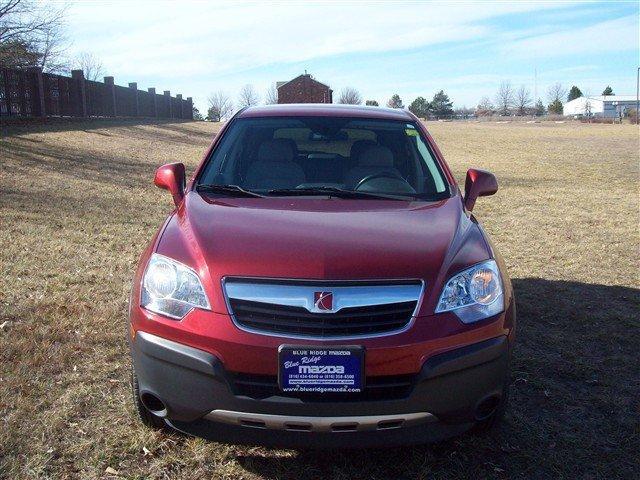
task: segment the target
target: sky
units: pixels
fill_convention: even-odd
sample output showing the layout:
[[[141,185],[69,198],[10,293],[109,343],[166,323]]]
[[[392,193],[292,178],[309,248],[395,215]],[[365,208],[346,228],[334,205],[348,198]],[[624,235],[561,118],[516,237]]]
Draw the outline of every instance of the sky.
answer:
[[[208,95],[222,89],[235,101],[242,86],[251,83],[263,100],[271,83],[292,79],[305,71],[333,89],[335,102],[342,87],[355,87],[364,97],[384,104],[392,94],[398,93],[407,105],[419,95],[429,99],[442,88],[457,107],[475,107],[483,96],[493,99],[501,81],[509,81],[516,89],[523,84],[546,103],[548,86],[559,81],[566,87],[577,85],[585,94],[598,95],[610,84],[616,94],[635,94],[637,68],[640,64],[640,1],[583,2],[579,1],[395,2],[280,1],[276,2],[130,1],[72,1],[68,7],[68,35],[72,42],[70,53],[90,52],[102,61],[106,75],[113,75],[117,84],[138,83],[138,88],[155,87],[158,92],[166,90],[192,97],[200,112],[206,112]]]

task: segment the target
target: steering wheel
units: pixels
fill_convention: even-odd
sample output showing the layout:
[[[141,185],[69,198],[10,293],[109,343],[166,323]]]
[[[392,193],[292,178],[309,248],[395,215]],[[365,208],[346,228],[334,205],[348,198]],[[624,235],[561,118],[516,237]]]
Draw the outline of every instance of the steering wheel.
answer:
[[[358,191],[362,186],[371,181],[376,179],[383,178],[387,178],[395,180],[399,180],[403,182],[403,183],[407,183],[405,179],[399,174],[395,172],[391,171],[387,171],[385,172],[381,172],[369,175],[361,179],[356,185],[353,190]]]

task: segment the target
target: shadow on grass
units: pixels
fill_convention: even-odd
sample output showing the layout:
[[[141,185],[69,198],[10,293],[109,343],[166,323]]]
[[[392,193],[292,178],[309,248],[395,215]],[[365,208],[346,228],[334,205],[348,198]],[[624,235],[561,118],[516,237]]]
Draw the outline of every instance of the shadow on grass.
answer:
[[[152,178],[155,169],[152,164],[123,156],[111,155],[95,155],[83,150],[56,148],[34,141],[22,141],[18,143],[12,142],[3,146],[3,152],[19,160],[18,168],[35,167],[44,171],[45,176],[48,171],[57,172],[76,179],[115,185],[135,186],[144,177]]]
[[[246,470],[268,478],[448,478],[486,478],[522,476],[529,478],[548,478],[562,473],[568,477],[633,477],[635,452],[633,442],[640,382],[637,375],[637,347],[640,343],[638,314],[640,306],[640,289],[531,278],[513,279],[518,307],[518,338],[512,364],[510,409],[502,425],[490,433],[480,437],[470,434],[438,444],[379,450],[318,451],[299,450],[291,457],[283,457],[272,451],[250,450],[235,457]]]
[[[179,125],[193,123],[193,120],[173,119],[159,119],[143,117],[139,118],[132,117],[122,118],[74,118],[70,117],[68,118],[51,118],[41,119],[37,118],[9,119],[3,118],[2,129],[2,135],[17,135],[31,133],[72,131],[78,131],[138,125],[167,125],[179,127]]]

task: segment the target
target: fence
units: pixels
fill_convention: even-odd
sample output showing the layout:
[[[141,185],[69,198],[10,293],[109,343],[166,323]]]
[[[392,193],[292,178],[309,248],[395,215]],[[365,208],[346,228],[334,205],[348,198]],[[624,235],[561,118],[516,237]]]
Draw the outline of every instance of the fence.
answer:
[[[146,91],[138,90],[136,83],[129,83],[128,87],[114,85],[114,77],[104,77],[104,82],[98,82],[85,79],[82,70],[73,70],[70,77],[45,73],[39,68],[26,69],[0,69],[0,117],[139,117],[193,119],[192,106],[192,98],[183,99],[180,93],[172,98],[168,90],[161,95],[156,93],[154,88],[150,88]]]

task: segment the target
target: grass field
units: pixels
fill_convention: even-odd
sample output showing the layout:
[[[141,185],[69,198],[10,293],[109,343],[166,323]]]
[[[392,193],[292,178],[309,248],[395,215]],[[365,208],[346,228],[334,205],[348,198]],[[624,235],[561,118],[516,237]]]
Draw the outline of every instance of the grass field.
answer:
[[[449,478],[639,478],[640,396],[639,157],[639,131],[634,125],[434,123],[428,125],[461,183],[469,166],[491,169],[501,182],[497,196],[479,199],[475,211],[507,261],[518,301],[518,338],[511,379],[512,404],[502,427],[487,437],[468,436],[435,445],[378,451],[318,452],[239,447],[146,430],[136,421],[129,395],[126,312],[130,283],[138,256],[171,207],[171,197],[151,184],[156,165],[183,160],[191,172],[218,126],[210,123],[141,123],[101,121],[6,129],[0,144],[0,240],[2,270],[0,292],[0,478],[248,478],[252,479]]]

